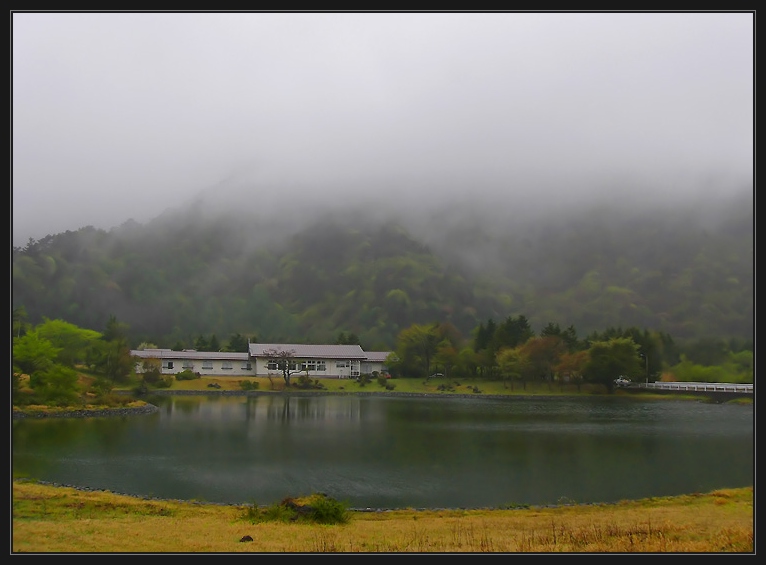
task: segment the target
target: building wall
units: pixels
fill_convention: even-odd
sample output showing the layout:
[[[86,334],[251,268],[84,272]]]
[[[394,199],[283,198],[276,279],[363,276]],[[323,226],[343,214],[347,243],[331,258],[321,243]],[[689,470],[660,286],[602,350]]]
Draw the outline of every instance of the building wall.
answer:
[[[363,361],[361,364],[361,374],[371,374],[376,371],[379,373],[387,372],[387,369],[382,362],[370,361]]]
[[[170,359],[165,358],[156,360],[161,363],[161,374],[166,375],[174,375],[188,369],[203,376],[255,376],[254,364],[248,360],[220,360],[182,359]],[[143,373],[143,359],[136,364],[136,373]],[[248,363],[251,367],[248,369]]]
[[[292,374],[296,376],[308,374],[309,378],[355,378],[359,375],[360,367],[360,360],[313,359],[298,360],[296,372]],[[276,368],[269,369],[269,364],[267,359],[263,358],[256,358],[254,366],[257,376],[263,376],[282,377],[282,371]],[[305,361],[309,367],[312,360],[315,366],[320,362],[324,362],[324,370],[315,369],[306,371],[301,369]]]
[[[174,375],[188,369],[203,376],[239,376],[282,377],[282,372],[276,368],[269,369],[268,360],[264,358],[236,359],[208,359],[157,356],[154,359],[161,364],[161,375]],[[293,375],[307,374],[305,370],[300,370],[304,363],[313,369],[308,370],[308,377],[313,378],[355,378],[362,374],[370,374],[375,371],[385,372],[386,368],[382,362],[353,359],[349,360],[327,359],[306,359],[298,361],[298,372],[294,372]],[[142,373],[144,359],[140,359],[136,365],[136,373]],[[324,362],[324,370],[320,370],[321,362]]]

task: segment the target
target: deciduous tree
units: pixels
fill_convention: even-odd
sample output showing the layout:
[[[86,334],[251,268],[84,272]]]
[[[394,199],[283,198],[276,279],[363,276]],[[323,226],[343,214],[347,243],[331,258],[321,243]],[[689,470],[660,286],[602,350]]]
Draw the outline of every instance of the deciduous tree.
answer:
[[[639,347],[631,338],[614,338],[606,341],[598,341],[591,343],[589,350],[589,359],[585,367],[585,376],[587,381],[604,384],[611,393],[614,387],[614,379],[621,375],[636,377],[642,374],[643,369],[639,355]]]
[[[572,352],[565,352],[559,358],[559,362],[554,366],[554,370],[558,373],[559,377],[565,379],[576,384],[579,393],[583,378],[583,372],[589,359],[589,354],[588,350],[580,350]]]
[[[26,330],[28,326],[27,321],[28,315],[25,307],[22,305],[12,310],[12,336],[15,338],[19,338]]]
[[[15,372],[31,375],[36,372],[45,370],[55,364],[61,349],[56,347],[47,339],[41,337],[37,331],[31,330],[16,340],[12,349],[12,364]]]
[[[511,391],[513,387],[514,380],[522,380],[526,388],[526,381],[523,376],[528,372],[529,364],[529,360],[519,347],[514,348],[503,348],[497,353],[496,358],[503,379],[504,387],[506,380],[510,380],[511,384]]]
[[[276,368],[281,371],[285,383],[288,388],[291,384],[291,375],[292,375],[300,371],[297,361],[295,358],[295,350],[291,349],[287,350],[277,349],[268,349],[263,352],[268,362],[276,365]]]
[[[73,368],[67,367],[60,364],[55,364],[44,370],[33,373],[30,378],[30,386],[33,388],[38,399],[45,402],[60,403],[67,404],[72,402],[76,399],[78,390],[77,383],[77,373]]]
[[[41,337],[47,339],[56,347],[61,349],[57,360],[65,366],[74,367],[75,363],[84,362],[89,348],[101,338],[101,334],[94,330],[85,329],[59,319],[52,320],[46,319],[35,328]]]
[[[430,373],[432,361],[436,353],[440,339],[437,324],[429,325],[415,324],[401,331],[398,337],[398,345],[396,349],[401,364],[415,370],[426,378]]]
[[[561,355],[567,351],[566,345],[563,339],[558,336],[542,336],[527,340],[521,347],[523,352],[529,360],[529,364],[536,379],[547,380],[552,380],[553,374],[553,368],[558,362]]]

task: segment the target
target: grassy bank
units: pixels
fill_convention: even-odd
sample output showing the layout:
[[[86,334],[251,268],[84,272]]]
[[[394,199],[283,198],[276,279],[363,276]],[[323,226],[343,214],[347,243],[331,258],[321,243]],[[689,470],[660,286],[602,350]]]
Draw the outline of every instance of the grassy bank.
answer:
[[[300,393],[339,394],[426,395],[447,397],[458,396],[484,397],[491,396],[557,396],[608,395],[639,400],[672,400],[715,401],[710,397],[692,393],[666,393],[635,389],[614,389],[610,392],[605,386],[587,383],[580,385],[531,382],[525,386],[517,383],[512,386],[507,383],[476,379],[462,382],[442,379],[394,379],[389,382],[395,386],[390,391],[376,382],[361,384],[352,380],[320,379],[321,388],[304,389],[293,386],[289,390]],[[287,389],[282,378],[205,376],[191,380],[173,380],[169,388],[149,389],[149,394],[162,393],[182,394],[186,392],[197,394],[201,393],[276,394],[282,393]],[[139,398],[132,397],[132,391],[140,384],[136,377],[116,388],[111,395],[98,401],[89,401],[85,398],[75,406],[53,406],[35,405],[13,406],[13,416],[60,416],[88,412],[98,416],[100,411],[114,409],[118,413],[126,409],[140,410],[147,403]],[[753,398],[735,397],[727,402],[752,404]],[[241,382],[247,382],[250,386],[246,392],[243,388]]]
[[[386,382],[394,388],[389,391],[375,381],[362,385],[354,380],[325,378],[312,381],[322,386],[321,390],[338,393],[360,392],[369,393],[399,393],[449,395],[461,394],[480,395],[559,395],[582,394],[604,394],[608,392],[606,388],[600,385],[584,384],[579,388],[575,385],[566,384],[528,383],[524,386],[516,382],[513,386],[499,381],[473,379],[469,380],[456,380],[437,378],[428,380],[407,378],[390,379]],[[203,377],[190,381],[175,381],[170,390],[198,390],[209,389],[208,385],[213,384],[221,387],[220,390],[242,390],[239,382],[245,380],[255,383],[258,391],[284,391],[285,384],[282,378],[248,377]],[[297,379],[293,378],[293,389],[297,390]]]
[[[476,510],[349,512],[349,521],[341,525],[323,525],[288,522],[250,522],[246,507],[142,499],[104,492],[85,491],[14,480],[12,552],[151,552],[213,552],[217,553],[262,552],[318,553],[329,552],[498,552],[511,553],[540,552],[694,552],[754,552],[753,488],[721,490],[710,493],[620,502],[616,504]]]
[[[306,392],[384,394],[425,394],[441,396],[467,395],[474,396],[555,396],[586,395],[608,395],[639,398],[643,400],[654,399],[691,399],[699,401],[707,398],[698,394],[666,393],[635,389],[614,388],[611,392],[603,385],[588,383],[580,384],[531,382],[524,384],[481,379],[459,380],[436,378],[430,380],[403,378],[389,380],[388,384],[393,386],[393,390],[388,390],[374,381],[363,385],[353,380],[343,379],[319,379],[311,382],[318,382],[322,388],[304,389],[296,387],[297,379],[293,378],[291,390]],[[284,391],[286,387],[282,377],[277,377],[205,376],[192,380],[173,381],[169,388],[158,389],[152,392],[215,391],[242,391],[241,381],[252,383],[254,392],[264,393]],[[137,380],[115,389],[126,393],[138,384]],[[750,398],[736,398],[734,402],[753,402]]]

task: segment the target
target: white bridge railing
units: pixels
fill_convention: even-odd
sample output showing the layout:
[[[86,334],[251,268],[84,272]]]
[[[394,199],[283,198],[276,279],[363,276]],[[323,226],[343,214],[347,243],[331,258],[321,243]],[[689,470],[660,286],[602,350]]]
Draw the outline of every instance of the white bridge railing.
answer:
[[[640,383],[639,386],[643,388],[659,390],[711,392],[754,393],[754,384],[715,383],[693,382],[656,382],[654,383]]]

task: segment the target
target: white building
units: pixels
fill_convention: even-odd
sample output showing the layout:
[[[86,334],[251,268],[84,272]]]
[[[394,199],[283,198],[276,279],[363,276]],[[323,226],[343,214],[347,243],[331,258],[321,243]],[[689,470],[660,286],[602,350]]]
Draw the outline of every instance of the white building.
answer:
[[[131,355],[136,358],[136,373],[142,373],[144,361],[153,359],[159,361],[162,374],[176,374],[185,370],[189,370],[200,375],[210,375],[255,376],[253,364],[247,353],[225,352],[202,352],[194,350],[175,351],[168,349],[146,349],[142,350],[132,350]]]
[[[169,349],[156,349],[134,350],[130,352],[136,359],[136,372],[143,373],[143,363],[149,359],[155,359],[160,365],[162,374],[174,374],[187,370],[204,375],[227,376],[282,376],[282,371],[278,368],[276,358],[281,354],[294,361],[290,368],[293,374],[306,374],[312,378],[356,378],[362,374],[383,373],[387,371],[386,359],[390,352],[366,352],[358,345],[257,344],[251,342],[248,353],[216,352],[204,352],[193,350],[174,351]]]

